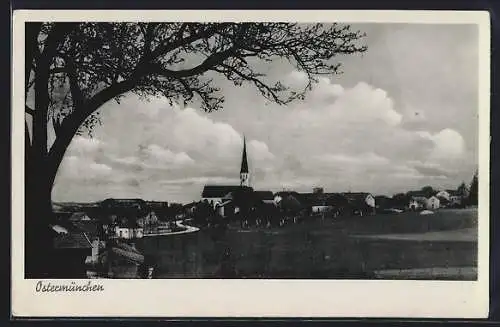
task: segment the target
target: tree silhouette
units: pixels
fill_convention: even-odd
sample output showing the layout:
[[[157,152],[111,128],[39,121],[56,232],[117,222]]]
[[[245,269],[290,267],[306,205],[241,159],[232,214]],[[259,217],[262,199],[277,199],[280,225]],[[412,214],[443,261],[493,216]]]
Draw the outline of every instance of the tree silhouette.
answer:
[[[424,196],[428,198],[434,195],[435,192],[432,186],[424,186],[421,190],[421,191],[424,195]]]
[[[468,201],[470,205],[477,205],[478,203],[478,171],[476,171],[473,176],[470,186],[469,195],[469,201]]]
[[[131,92],[145,99],[152,96],[164,96],[172,102],[198,101],[205,111],[221,109],[224,99],[213,79],[214,75],[221,75],[238,86],[247,83],[253,85],[266,99],[279,104],[286,104],[297,99],[302,99],[318,75],[340,73],[338,56],[365,52],[366,47],[359,43],[362,33],[351,30],[349,25],[329,24],[255,23],[37,23],[26,23],[25,46],[25,66],[26,112],[31,118],[31,131],[26,121],[26,225],[27,253],[46,246],[40,227],[46,226],[51,216],[51,191],[60,163],[74,135],[92,132],[92,128],[100,122],[98,112],[102,105],[111,100],[119,101],[124,94]],[[287,62],[306,75],[308,82],[305,88],[296,90],[278,81],[273,82],[256,68],[258,63],[268,63],[276,60]],[[49,132],[55,135],[53,142],[49,142]]]
[[[469,191],[469,190],[465,182],[462,182],[457,188],[457,194],[461,197],[463,198],[467,196]]]

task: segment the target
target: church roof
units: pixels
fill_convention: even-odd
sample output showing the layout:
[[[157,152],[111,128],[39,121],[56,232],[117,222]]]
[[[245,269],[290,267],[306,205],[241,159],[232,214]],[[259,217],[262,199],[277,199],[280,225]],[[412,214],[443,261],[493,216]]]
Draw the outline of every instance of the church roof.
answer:
[[[248,173],[248,164],[247,160],[246,145],[246,139],[244,138],[243,150],[242,157],[241,168],[240,173]]]
[[[230,193],[233,193],[242,190],[248,190],[246,189],[252,190],[254,190],[248,187],[244,187],[237,185],[205,185],[203,190],[202,193],[202,198],[222,198],[226,196]]]

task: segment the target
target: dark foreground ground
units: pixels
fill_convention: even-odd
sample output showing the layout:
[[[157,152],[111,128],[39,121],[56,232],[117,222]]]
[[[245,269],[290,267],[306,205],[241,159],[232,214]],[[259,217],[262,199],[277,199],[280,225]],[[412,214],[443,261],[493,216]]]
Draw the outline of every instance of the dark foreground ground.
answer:
[[[415,213],[338,218],[334,220],[316,220],[278,228],[260,228],[240,229],[238,224],[231,225],[227,230],[204,230],[192,234],[142,239],[137,245],[148,255],[152,255],[156,260],[155,278],[270,278],[305,279],[309,278],[390,279],[452,279],[475,280],[477,275],[477,211],[472,209],[457,210],[442,210],[432,215],[423,216]]]

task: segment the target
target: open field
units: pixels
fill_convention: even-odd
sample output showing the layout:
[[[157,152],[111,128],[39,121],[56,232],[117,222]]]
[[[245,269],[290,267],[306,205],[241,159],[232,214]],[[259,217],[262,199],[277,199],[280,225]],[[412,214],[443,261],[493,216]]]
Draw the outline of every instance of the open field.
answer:
[[[333,220],[316,220],[278,228],[253,228],[241,230],[236,223],[225,230],[203,230],[196,233],[170,237],[144,238],[138,245],[146,254],[154,256],[157,262],[156,274],[158,278],[348,278],[368,279],[377,278],[398,279],[402,278],[445,279],[476,279],[477,253],[477,210],[442,210],[433,215],[422,216],[415,213],[358,217],[344,217]]]

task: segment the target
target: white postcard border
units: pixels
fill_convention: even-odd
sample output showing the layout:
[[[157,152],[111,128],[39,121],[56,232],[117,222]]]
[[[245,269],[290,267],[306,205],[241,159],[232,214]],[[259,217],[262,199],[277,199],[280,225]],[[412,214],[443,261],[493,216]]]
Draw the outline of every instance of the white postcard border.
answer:
[[[132,11],[68,10],[21,10],[14,13],[13,28],[13,82],[12,145],[12,315],[18,317],[187,317],[403,317],[426,318],[481,318],[488,316],[489,296],[489,228],[490,64],[490,21],[488,12],[408,11],[202,11],[136,10]],[[65,292],[37,292],[37,280],[24,279],[24,77],[24,21],[140,21],[293,21],[297,22],[338,21],[349,23],[387,23],[478,24],[479,28],[479,189],[478,280],[473,282],[445,281],[293,280],[201,280],[183,279],[139,280],[90,280],[92,285],[102,285],[104,291],[71,293]],[[89,280],[43,280],[43,284],[67,284],[73,282],[84,286]]]

